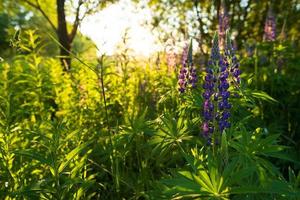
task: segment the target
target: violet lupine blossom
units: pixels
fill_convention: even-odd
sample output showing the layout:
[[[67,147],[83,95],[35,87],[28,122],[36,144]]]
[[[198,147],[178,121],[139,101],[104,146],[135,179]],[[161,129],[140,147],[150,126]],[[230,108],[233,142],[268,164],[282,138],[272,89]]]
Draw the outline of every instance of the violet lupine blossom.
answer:
[[[224,1],[222,1],[219,12],[219,32],[218,30],[219,38],[219,46],[222,51],[225,47],[225,39],[226,31],[228,30],[229,26],[229,15],[228,15]]]
[[[228,68],[229,64],[225,56],[224,58],[220,60],[219,64],[220,74],[219,72],[218,89],[219,93],[218,94],[219,99],[218,104],[218,111],[219,111],[216,116],[216,119],[218,122],[220,132],[222,133],[225,128],[229,128],[230,127],[230,123],[228,121],[230,114],[229,109],[231,108],[231,104],[229,102],[230,92],[228,91],[229,87],[228,79],[229,75]]]
[[[276,37],[276,21],[275,16],[271,9],[269,9],[265,23],[264,31],[264,35],[263,39],[266,41],[275,41]]]
[[[179,87],[179,91],[182,93],[184,93],[188,85],[189,85],[193,88],[196,88],[197,81],[198,81],[196,68],[195,67],[193,63],[192,54],[192,41],[188,47],[187,43],[186,46],[184,48],[182,56],[182,67],[180,70],[179,77],[178,75],[179,81],[178,80]]]
[[[235,50],[232,45],[232,39],[231,41],[229,32],[227,32],[226,37],[226,41],[225,56],[228,63],[229,72],[231,73],[233,81],[236,87],[240,84],[240,77],[241,71],[239,68],[239,63],[237,58],[235,54]]]
[[[193,63],[192,52],[192,40],[189,47],[188,55],[188,59],[189,75],[189,84],[190,84],[192,88],[196,88],[197,80],[198,82],[197,72],[195,67]]]
[[[231,84],[234,83],[236,87],[240,82],[240,76],[239,63],[235,54],[229,35],[227,30],[226,35],[226,44],[224,54],[220,54],[218,38],[217,34],[214,35],[210,59],[207,66],[205,78],[205,81],[203,85],[204,92],[203,93],[204,102],[203,105],[203,111],[204,121],[202,125],[202,132],[204,137],[209,141],[211,140],[214,132],[218,130],[221,134],[227,127],[228,129],[231,125],[229,121],[230,115],[230,110],[232,106],[229,101],[231,94],[229,90]],[[216,137],[213,141],[216,142]]]
[[[215,127],[214,128],[215,112],[215,105],[214,101],[218,101],[218,94],[215,87],[217,83],[217,77],[215,73],[216,71],[216,67],[220,58],[220,54],[218,41],[218,37],[215,33],[215,35],[213,39],[213,45],[212,47],[210,59],[207,66],[206,71],[205,81],[203,85],[204,92],[203,93],[204,102],[203,107],[204,122],[202,126],[203,135],[206,139],[210,139],[214,131]]]
[[[181,67],[180,72],[178,77],[179,81],[178,79],[179,91],[180,93],[184,93],[186,89],[187,85],[188,72],[187,65],[188,49],[188,44],[186,43],[183,49],[183,51],[181,61]]]

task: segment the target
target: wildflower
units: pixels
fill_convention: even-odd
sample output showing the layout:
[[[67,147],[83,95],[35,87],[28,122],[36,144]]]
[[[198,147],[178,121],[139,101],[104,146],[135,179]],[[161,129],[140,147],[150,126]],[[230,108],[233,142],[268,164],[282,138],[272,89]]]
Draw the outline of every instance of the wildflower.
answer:
[[[228,79],[229,72],[228,74],[228,67],[229,65],[226,57],[225,57],[219,62],[220,66],[219,84],[218,86],[219,96],[218,109],[219,107],[218,120],[217,118],[220,132],[222,133],[225,128],[229,128],[230,127],[230,123],[228,121],[230,114],[228,110],[232,107],[231,106],[228,102],[229,96],[230,98],[230,93],[228,90],[229,86]]]
[[[180,72],[178,77],[179,81],[178,80],[179,87],[179,91],[182,93],[184,93],[188,85],[188,84],[193,88],[195,88],[198,80],[197,75],[197,71],[193,63],[192,54],[192,40],[189,46],[186,44],[183,51],[181,63],[182,68],[181,66]]]
[[[264,31],[264,35],[263,39],[266,41],[275,41],[276,37],[276,21],[275,16],[271,8],[270,8],[268,12],[267,17],[265,23]]]
[[[213,101],[218,99],[218,95],[216,92],[216,88],[217,78],[215,73],[216,71],[215,69],[218,64],[220,56],[218,40],[218,35],[217,37],[216,33],[213,39],[213,47],[212,47],[210,59],[207,66],[206,72],[205,81],[203,85],[204,92],[203,93],[204,102],[203,107],[204,122],[202,126],[202,129],[203,135],[206,139],[210,139],[214,131],[215,108],[215,105]]]
[[[225,54],[226,58],[225,59],[229,68],[229,71],[231,74],[236,87],[240,84],[240,77],[241,71],[239,68],[240,65],[237,58],[235,54],[235,50],[232,46],[232,40],[230,39],[230,35],[228,30],[226,36],[226,45]]]
[[[208,140],[212,139],[214,131],[220,131],[221,134],[225,129],[230,127],[231,125],[229,121],[230,117],[230,110],[232,106],[229,100],[231,96],[230,87],[231,83],[238,87],[240,80],[240,76],[241,72],[239,68],[239,63],[230,39],[228,31],[226,31],[226,40],[224,54],[220,54],[218,36],[216,33],[213,39],[210,59],[207,66],[203,86],[204,91],[202,95],[204,100],[203,107],[203,111],[204,121],[202,127],[203,136]],[[212,140],[214,143],[217,141],[217,137]],[[233,95],[237,96],[234,92]]]
[[[188,59],[189,73],[189,82],[192,88],[195,88],[196,86],[197,81],[198,81],[196,68],[195,67],[193,63],[192,52],[192,40],[189,47],[188,55]]]
[[[181,63],[181,67],[180,72],[178,77],[179,91],[182,93],[184,93],[187,86],[188,71],[187,66],[188,47],[188,44],[185,44],[182,55]]]

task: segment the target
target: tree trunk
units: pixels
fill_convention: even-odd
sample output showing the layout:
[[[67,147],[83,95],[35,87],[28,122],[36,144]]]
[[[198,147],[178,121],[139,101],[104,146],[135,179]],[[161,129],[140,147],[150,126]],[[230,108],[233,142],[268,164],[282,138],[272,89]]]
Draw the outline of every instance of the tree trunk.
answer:
[[[65,12],[65,0],[57,0],[57,18],[58,22],[57,33],[60,44],[60,57],[61,63],[64,68],[65,71],[68,71],[70,69],[71,65],[71,59],[70,54],[71,46],[71,42],[68,35],[66,19]]]

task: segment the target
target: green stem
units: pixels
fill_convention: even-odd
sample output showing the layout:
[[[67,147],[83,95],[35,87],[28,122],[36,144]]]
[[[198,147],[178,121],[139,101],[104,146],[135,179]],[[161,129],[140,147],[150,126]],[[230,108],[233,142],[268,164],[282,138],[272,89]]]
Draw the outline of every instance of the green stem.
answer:
[[[257,48],[255,48],[255,58],[254,56],[255,60],[254,67],[255,73],[254,71],[255,79],[255,90],[259,89],[258,88],[258,61]]]

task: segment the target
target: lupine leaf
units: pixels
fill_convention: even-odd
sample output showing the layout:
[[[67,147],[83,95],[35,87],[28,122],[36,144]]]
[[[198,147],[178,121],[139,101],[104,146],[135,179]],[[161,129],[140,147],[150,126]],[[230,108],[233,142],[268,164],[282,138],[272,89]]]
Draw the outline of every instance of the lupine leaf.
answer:
[[[58,173],[61,173],[67,166],[75,156],[76,156],[90,144],[90,142],[85,142],[87,143],[84,143],[74,149],[66,155],[65,161],[61,163],[58,169]]]

